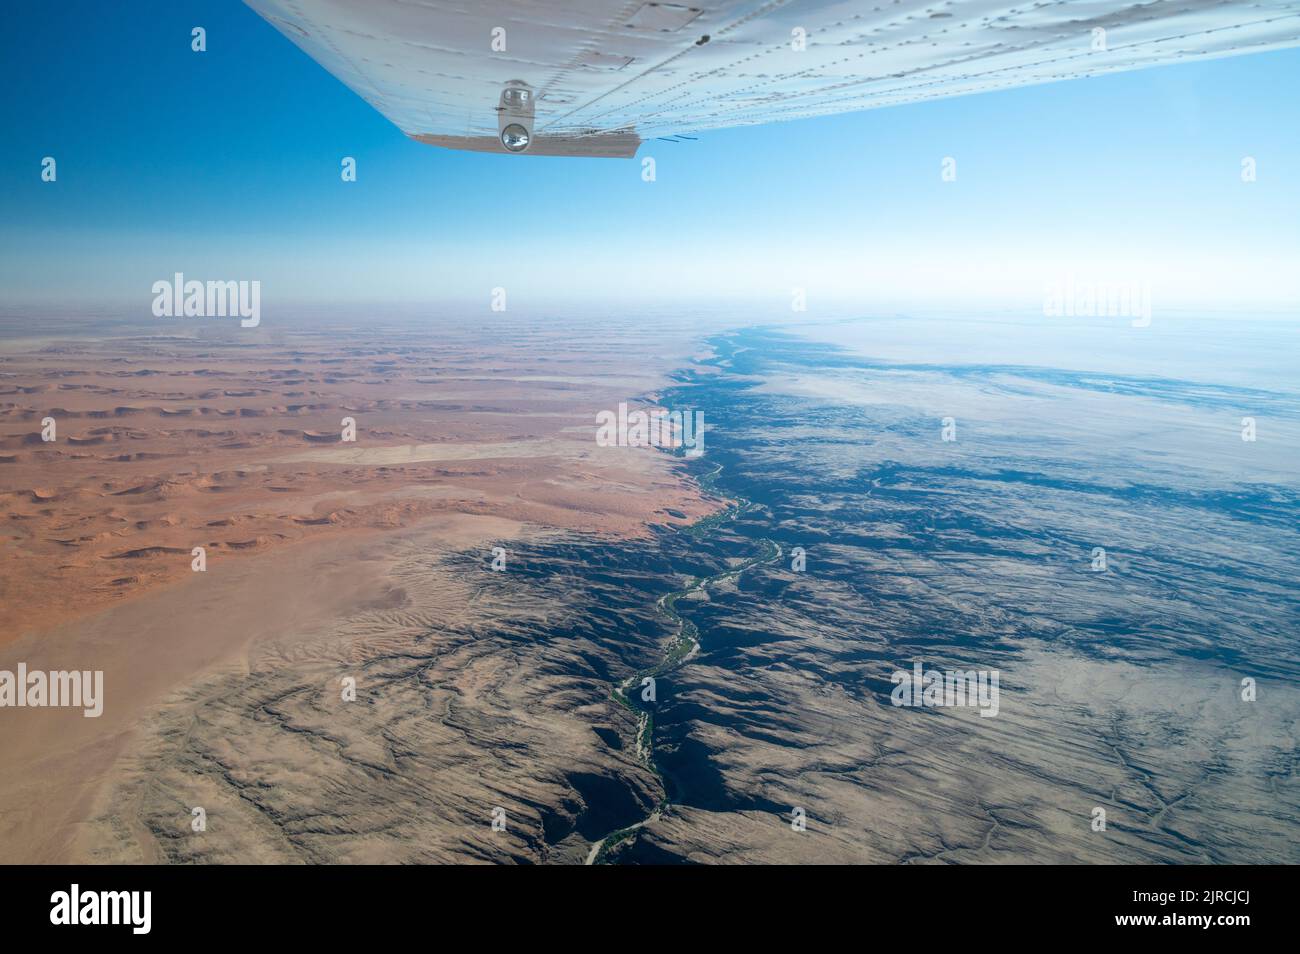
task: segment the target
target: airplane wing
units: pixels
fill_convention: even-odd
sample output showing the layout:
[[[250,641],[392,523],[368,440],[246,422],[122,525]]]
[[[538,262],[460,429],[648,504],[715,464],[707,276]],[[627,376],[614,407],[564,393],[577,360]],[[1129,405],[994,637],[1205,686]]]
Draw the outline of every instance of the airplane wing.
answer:
[[[801,0],[684,0],[680,3],[602,0],[244,0],[247,4],[416,141],[453,148],[540,155],[633,156],[642,139],[886,106],[1300,44],[1300,0],[1229,2],[1222,0]]]

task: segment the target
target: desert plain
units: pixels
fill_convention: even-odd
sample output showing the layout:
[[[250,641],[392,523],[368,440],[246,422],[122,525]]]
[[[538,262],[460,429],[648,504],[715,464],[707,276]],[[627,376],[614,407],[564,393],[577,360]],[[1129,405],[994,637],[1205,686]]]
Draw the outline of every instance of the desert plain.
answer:
[[[200,321],[153,323],[8,321],[0,364],[0,504],[5,525],[0,557],[0,669],[104,671],[106,704],[100,718],[84,718],[80,709],[7,709],[0,723],[0,854],[6,862],[155,861],[168,857],[157,836],[114,802],[135,767],[158,755],[160,725],[217,717],[201,695],[209,681],[233,673],[242,688],[292,669],[294,682],[319,678],[322,698],[338,698],[344,674],[368,656],[457,621],[490,632],[500,608],[480,594],[495,559],[511,568],[516,541],[573,534],[596,541],[645,537],[657,526],[687,523],[720,507],[660,449],[597,447],[595,415],[624,401],[645,402],[690,355],[690,336],[657,330],[655,352],[632,346],[641,332],[634,326],[597,333],[560,321],[532,325],[494,315],[494,322],[300,323],[256,330]],[[566,726],[562,708],[530,713],[503,681],[527,678],[518,661],[480,649],[436,680],[469,710],[485,695],[512,720],[532,721],[542,748],[571,746],[548,761],[600,762],[611,757],[585,724]],[[420,613],[419,634],[405,620],[373,632],[351,632],[339,622],[364,613]],[[283,856],[252,835],[224,840],[232,860],[269,860]],[[480,741],[452,731],[437,747],[448,764],[474,762]],[[281,752],[243,748],[239,761],[274,773],[287,769]],[[185,831],[201,795],[177,793],[177,831]],[[422,561],[417,579],[400,578],[414,556]]]
[[[1120,348],[1121,364],[1080,369],[1075,349],[1012,355],[1025,329],[968,324],[949,355],[907,353],[915,341],[949,339],[884,319],[781,328],[683,315],[381,316],[354,312],[333,319],[314,312],[248,329],[201,321],[11,320],[0,348],[0,671],[103,671],[102,714],[88,719],[79,708],[0,707],[0,861],[16,862],[239,863],[1294,863],[1300,856],[1295,758],[1298,719],[1296,401],[1284,374],[1265,388],[1201,360],[1155,377]],[[699,411],[709,431],[703,458],[598,442],[597,416],[623,404]],[[1001,695],[990,708],[899,706],[894,683],[917,668],[998,676]],[[1257,414],[1265,440],[1242,441],[1238,421]],[[1270,325],[1252,349],[1285,356]],[[997,339],[998,362],[976,359],[982,338]]]

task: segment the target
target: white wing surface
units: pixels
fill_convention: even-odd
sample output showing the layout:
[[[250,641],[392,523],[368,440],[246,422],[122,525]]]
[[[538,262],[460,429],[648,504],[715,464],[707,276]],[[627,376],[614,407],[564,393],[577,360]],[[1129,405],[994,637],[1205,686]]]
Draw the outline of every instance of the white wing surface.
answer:
[[[634,0],[244,0],[251,7],[410,136],[425,143],[455,148],[548,155],[633,156],[641,139],[901,104],[1204,58],[1287,47],[1300,44],[1300,0],[1249,3],[1214,0],[1064,0],[1014,3],[1007,0],[707,0],[667,3]]]

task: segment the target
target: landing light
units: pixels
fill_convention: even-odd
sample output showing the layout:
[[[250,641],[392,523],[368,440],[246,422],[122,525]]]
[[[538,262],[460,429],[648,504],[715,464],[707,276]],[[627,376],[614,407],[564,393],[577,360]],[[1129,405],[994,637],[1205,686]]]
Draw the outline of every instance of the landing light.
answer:
[[[501,141],[506,149],[513,152],[520,152],[526,149],[530,142],[530,136],[525,127],[517,123],[512,123],[504,128],[501,133]]]

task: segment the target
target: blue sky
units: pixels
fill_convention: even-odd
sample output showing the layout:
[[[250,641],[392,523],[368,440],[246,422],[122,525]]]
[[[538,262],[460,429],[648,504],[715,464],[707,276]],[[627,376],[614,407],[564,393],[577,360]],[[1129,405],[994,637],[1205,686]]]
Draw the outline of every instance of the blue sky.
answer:
[[[854,308],[1040,308],[1044,282],[1069,273],[1104,280],[1149,280],[1161,305],[1210,314],[1292,309],[1300,298],[1300,51],[1267,53],[799,122],[703,133],[695,143],[649,142],[640,153],[657,159],[657,182],[643,183],[637,161],[555,159],[458,153],[415,144],[241,3],[171,2],[21,4],[6,12],[0,154],[0,279],[10,303],[113,303],[148,314],[151,283],[180,270],[195,278],[259,279],[265,302],[485,302],[493,286],[505,286],[516,302],[771,302],[787,308],[792,286],[806,286],[811,310],[832,304]],[[342,156],[358,159],[358,182],[339,180]],[[208,53],[190,51],[190,28],[208,30]],[[57,158],[58,182],[40,182],[40,161]],[[1240,181],[1244,156],[1256,158],[1258,182]],[[943,157],[957,159],[957,181],[940,180]]]

